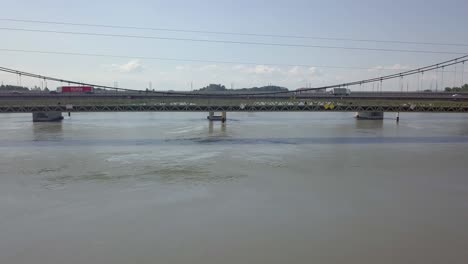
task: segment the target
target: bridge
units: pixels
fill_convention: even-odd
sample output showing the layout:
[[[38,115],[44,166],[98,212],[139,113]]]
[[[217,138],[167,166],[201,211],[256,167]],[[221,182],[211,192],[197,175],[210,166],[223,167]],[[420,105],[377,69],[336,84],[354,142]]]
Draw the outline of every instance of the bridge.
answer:
[[[203,92],[142,91],[124,88],[118,88],[68,80],[31,73],[0,67],[0,71],[39,79],[56,81],[70,84],[94,86],[101,89],[92,94],[15,93],[0,94],[0,113],[33,113],[33,121],[45,121],[62,119],[62,112],[96,112],[144,112],[148,111],[175,112],[209,112],[209,119],[226,120],[226,112],[274,112],[285,111],[294,112],[298,111],[321,112],[357,112],[358,117],[368,119],[383,119],[383,112],[425,112],[468,113],[468,93],[428,92],[353,92],[349,95],[318,92],[329,89],[354,86],[377,82],[382,88],[382,82],[392,79],[402,80],[405,76],[423,74],[428,71],[433,71],[468,61],[468,55],[424,67],[394,74],[363,80],[326,86],[290,91],[268,92],[231,92],[227,93]],[[222,116],[214,116],[214,112],[221,112]]]
[[[458,113],[468,113],[468,95],[463,94],[454,98],[451,93],[442,95],[434,94],[407,94],[383,93],[376,95],[369,94],[339,97],[325,94],[321,95],[293,96],[234,96],[230,95],[213,97],[209,96],[162,96],[129,94],[64,96],[64,95],[37,94],[9,96],[0,96],[0,113],[52,113],[56,117],[63,112],[147,112],[151,111],[162,112],[275,112],[296,112],[300,111],[307,112],[356,112],[360,113],[407,112],[435,112]]]

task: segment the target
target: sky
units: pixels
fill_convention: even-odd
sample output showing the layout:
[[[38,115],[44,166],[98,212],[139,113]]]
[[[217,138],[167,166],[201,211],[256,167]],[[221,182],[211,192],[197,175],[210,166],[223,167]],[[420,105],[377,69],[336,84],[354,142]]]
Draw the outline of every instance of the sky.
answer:
[[[322,86],[384,75],[458,57],[468,52],[468,37],[466,33],[468,1],[387,1],[365,0],[360,1],[258,0],[139,1],[106,1],[17,0],[3,2],[0,17],[0,66],[66,79],[134,89],[144,89],[150,86],[156,90],[186,90],[195,89],[214,83],[236,88],[270,85],[284,86],[291,89]],[[443,84],[440,72],[425,73],[417,83],[416,77],[385,83],[383,89],[397,90],[403,87],[413,90],[423,86],[429,88],[458,85],[468,78],[468,68],[460,66],[445,70]],[[182,40],[97,36],[21,31],[16,29],[26,29],[143,36],[149,37],[286,44],[362,48],[432,51],[461,54],[448,54],[342,49],[310,47],[258,45],[220,42],[202,42]],[[268,35],[305,36],[314,38],[273,37],[156,30],[110,28],[17,22],[1,19],[10,19],[110,25],[136,27],[244,33]],[[43,85],[42,81],[0,73],[0,79],[4,84]],[[434,42],[466,44],[464,46],[348,41],[343,39],[365,39],[416,42]],[[107,56],[93,56],[41,53],[36,51],[46,52],[98,54]],[[48,82],[47,87],[56,87],[62,84]],[[371,90],[371,85],[352,89]],[[325,40],[319,38],[332,38],[341,40]]]

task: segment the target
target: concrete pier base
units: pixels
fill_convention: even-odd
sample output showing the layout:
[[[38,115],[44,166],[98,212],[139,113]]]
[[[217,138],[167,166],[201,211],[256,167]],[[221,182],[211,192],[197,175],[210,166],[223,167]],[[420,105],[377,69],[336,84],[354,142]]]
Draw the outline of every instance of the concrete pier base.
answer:
[[[224,121],[225,123],[227,119],[227,115],[226,112],[222,112],[221,115],[215,115],[215,113],[213,112],[209,112],[209,116],[208,114],[207,118],[210,122],[211,121],[220,121],[224,123]]]
[[[63,120],[62,112],[56,111],[49,111],[47,112],[33,112],[32,114],[33,118],[33,122],[54,122]]]
[[[384,112],[357,112],[355,116],[357,119],[370,120],[382,120],[384,117]]]
[[[225,123],[227,118],[227,116],[226,112],[222,112],[221,119],[222,123]]]

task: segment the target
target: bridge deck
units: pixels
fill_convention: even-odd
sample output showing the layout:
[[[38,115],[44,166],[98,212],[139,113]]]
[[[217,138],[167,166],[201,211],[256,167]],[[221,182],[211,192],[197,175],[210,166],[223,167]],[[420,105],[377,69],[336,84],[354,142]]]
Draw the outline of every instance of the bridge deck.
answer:
[[[79,97],[53,98],[34,97],[26,99],[14,98],[5,99],[0,96],[0,113],[18,113],[48,111],[77,112],[130,112],[134,111],[191,112],[242,112],[317,111],[352,112],[370,111],[383,112],[468,112],[468,101],[455,98],[445,99],[421,100],[417,98],[411,99],[406,98],[397,100],[393,97],[391,100],[383,98],[362,99],[350,98],[289,98],[201,98],[197,97],[161,98],[147,98],[143,99],[127,98],[103,98],[95,97],[83,98]]]
[[[368,105],[341,105],[325,104],[323,105],[249,105],[245,106],[223,105],[212,105],[208,106],[190,105],[182,106],[184,105],[73,105],[71,109],[64,105],[26,106],[0,106],[0,113],[20,113],[50,111],[73,112],[148,112],[152,111],[161,112],[280,112],[292,112],[303,111],[318,112],[322,111],[339,112],[359,112],[363,111],[384,112],[451,112],[468,113],[468,106],[464,105],[438,105]]]

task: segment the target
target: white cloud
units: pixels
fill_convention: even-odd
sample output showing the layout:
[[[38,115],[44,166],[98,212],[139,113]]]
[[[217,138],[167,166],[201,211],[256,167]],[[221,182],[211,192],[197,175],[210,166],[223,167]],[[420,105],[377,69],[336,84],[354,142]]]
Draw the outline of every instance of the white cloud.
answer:
[[[373,68],[368,69],[368,71],[388,70],[406,70],[410,68],[411,67],[407,65],[395,64],[394,65],[382,66],[381,65],[373,67]]]
[[[239,64],[234,66],[233,65],[232,70],[241,70],[245,69],[245,65]]]
[[[293,75],[297,75],[301,73],[301,68],[299,66],[295,66],[291,68],[288,72],[289,74]]]
[[[270,74],[276,72],[280,72],[280,69],[276,68],[277,67],[272,67],[265,65],[258,65],[250,69],[250,72],[257,74]]]
[[[309,73],[316,75],[322,75],[322,71],[315,67],[311,67],[309,68],[308,69]]]
[[[111,70],[116,71],[123,73],[133,73],[142,72],[144,68],[144,67],[139,60],[130,60],[129,62],[122,64],[111,64],[110,67],[108,66]]]
[[[127,63],[120,66],[119,68],[121,72],[131,73],[134,72],[141,72],[143,69],[143,67],[139,60],[132,60]]]
[[[281,69],[276,67],[266,66],[268,65],[263,65],[247,66],[239,64],[232,67],[232,70],[239,71],[242,73],[257,74],[261,75],[264,74],[281,73]]]
[[[198,70],[202,71],[206,71],[213,70],[217,69],[219,67],[215,64],[208,64],[210,65],[205,65],[198,68]]]
[[[307,68],[299,66],[293,66],[287,71],[288,75],[293,76],[304,76],[315,77],[321,75],[321,71],[315,67],[311,67]]]

